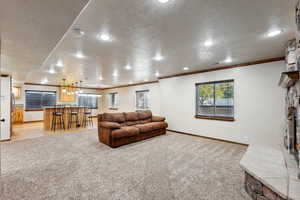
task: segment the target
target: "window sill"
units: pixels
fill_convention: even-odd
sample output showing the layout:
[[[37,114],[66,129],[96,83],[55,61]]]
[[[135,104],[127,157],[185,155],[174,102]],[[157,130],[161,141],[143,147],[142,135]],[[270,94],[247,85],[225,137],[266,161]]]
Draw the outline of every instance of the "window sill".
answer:
[[[202,116],[196,115],[195,118],[202,119],[212,120],[227,121],[232,122],[236,120],[232,117],[224,117],[210,116]]]
[[[118,108],[109,108],[109,110],[118,110]]]

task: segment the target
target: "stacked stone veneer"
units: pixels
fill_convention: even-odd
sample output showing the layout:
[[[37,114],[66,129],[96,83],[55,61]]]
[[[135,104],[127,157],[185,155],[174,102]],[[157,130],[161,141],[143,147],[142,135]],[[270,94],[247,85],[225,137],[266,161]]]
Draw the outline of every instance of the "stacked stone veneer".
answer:
[[[252,176],[245,172],[245,189],[247,193],[251,196],[253,200],[288,200],[284,198],[283,198],[273,191],[266,186],[262,184],[259,180],[256,179]]]

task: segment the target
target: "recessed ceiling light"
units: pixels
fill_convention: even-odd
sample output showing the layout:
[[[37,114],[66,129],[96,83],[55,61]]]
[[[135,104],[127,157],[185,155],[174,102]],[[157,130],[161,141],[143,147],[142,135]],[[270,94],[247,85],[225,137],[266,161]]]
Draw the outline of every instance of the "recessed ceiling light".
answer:
[[[162,61],[164,58],[162,55],[158,54],[154,57],[152,58],[157,61]]]
[[[131,70],[132,67],[130,65],[126,65],[125,68],[127,70]]]
[[[118,77],[119,76],[117,71],[116,71],[112,74],[114,77]]]
[[[80,37],[79,38],[85,35],[85,34],[86,33],[79,28],[77,27],[73,29],[73,31],[76,37]]]
[[[226,63],[231,63],[232,62],[232,58],[230,57],[227,58],[223,61]]]
[[[162,4],[169,2],[169,0],[158,0],[159,3],[164,3]]]
[[[212,40],[208,40],[204,42],[204,46],[209,47],[213,45],[213,41]]]
[[[267,33],[267,37],[273,37],[278,35],[282,33],[282,30],[278,29],[277,30],[273,30]]]
[[[155,75],[157,78],[160,74],[158,71],[156,71]]]
[[[48,81],[46,77],[45,79],[41,81],[41,84],[46,84]]]
[[[106,41],[107,41],[111,40],[110,35],[104,33],[102,34],[101,34],[98,36],[101,40]]]
[[[100,75],[99,80],[103,80],[103,77],[101,76]]]
[[[188,67],[184,67],[183,70],[186,71],[190,69]]]
[[[78,58],[84,58],[85,57],[81,51],[78,51],[75,56]]]
[[[63,67],[64,65],[62,61],[60,60],[58,60],[56,64],[57,67]]]
[[[51,74],[55,74],[56,73],[54,69],[53,68],[49,70],[50,75]]]

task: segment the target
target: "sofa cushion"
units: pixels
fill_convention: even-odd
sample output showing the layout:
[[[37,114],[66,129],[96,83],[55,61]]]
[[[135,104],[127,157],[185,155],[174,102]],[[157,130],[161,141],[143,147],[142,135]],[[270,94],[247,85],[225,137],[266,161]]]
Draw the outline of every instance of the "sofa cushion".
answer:
[[[163,129],[168,127],[168,124],[165,122],[150,122],[152,123],[147,123],[152,126],[153,130]]]
[[[139,122],[140,124],[144,124],[152,122],[151,118],[147,118],[149,119],[140,120]]]
[[[103,121],[116,122],[121,123],[125,122],[125,118],[124,113],[104,113],[102,119]]]
[[[124,114],[127,122],[128,121],[135,121],[139,120],[138,113],[136,112],[126,112]]]
[[[116,138],[121,138],[134,136],[139,134],[139,129],[135,127],[131,126],[125,126],[118,129],[113,130],[111,134],[112,134],[112,137],[118,139]]]
[[[103,113],[102,116],[102,121],[104,121],[113,122],[113,118],[112,113]]]
[[[155,122],[161,122],[165,121],[165,117],[156,116],[152,116],[152,121]]]
[[[151,124],[149,123],[145,124],[142,124],[134,125],[134,127],[138,128],[141,133],[149,132],[153,130],[154,130]]]
[[[101,121],[100,123],[99,121],[99,126],[102,127],[112,129],[116,129],[121,128],[121,125],[120,124],[115,122]]]
[[[138,120],[136,121],[128,121],[126,122],[127,126],[131,126],[135,125],[140,124],[140,121]]]
[[[142,120],[149,119],[150,118],[151,120],[152,114],[153,113],[149,110],[139,110],[137,111],[139,119]]]

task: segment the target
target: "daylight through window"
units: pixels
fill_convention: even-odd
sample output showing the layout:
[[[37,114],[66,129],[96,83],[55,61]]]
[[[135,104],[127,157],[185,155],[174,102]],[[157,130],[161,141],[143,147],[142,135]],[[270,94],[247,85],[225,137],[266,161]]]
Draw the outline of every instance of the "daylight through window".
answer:
[[[52,106],[56,105],[56,92],[48,91],[42,91],[26,90],[25,93],[25,104],[26,110],[41,110],[43,107],[48,106]]]
[[[142,91],[136,91],[136,107],[137,111],[139,109],[149,109],[149,90],[144,90]]]
[[[227,80],[225,81],[218,81],[214,82],[200,83],[196,84],[196,116],[211,117],[234,118],[234,80]]]
[[[118,107],[118,93],[109,93],[109,97],[108,95],[109,99],[108,99],[109,101],[109,109],[117,109]]]

